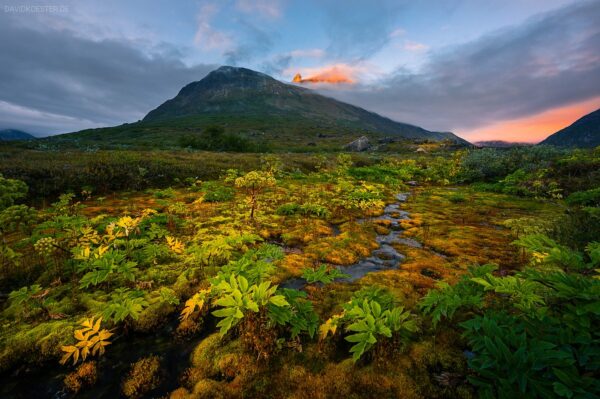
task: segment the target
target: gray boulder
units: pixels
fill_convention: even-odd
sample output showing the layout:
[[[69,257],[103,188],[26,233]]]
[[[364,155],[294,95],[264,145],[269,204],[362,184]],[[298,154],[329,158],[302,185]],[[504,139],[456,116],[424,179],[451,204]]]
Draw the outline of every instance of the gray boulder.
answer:
[[[344,149],[348,151],[360,152],[368,150],[371,146],[369,140],[366,136],[363,136],[353,141],[345,146]]]

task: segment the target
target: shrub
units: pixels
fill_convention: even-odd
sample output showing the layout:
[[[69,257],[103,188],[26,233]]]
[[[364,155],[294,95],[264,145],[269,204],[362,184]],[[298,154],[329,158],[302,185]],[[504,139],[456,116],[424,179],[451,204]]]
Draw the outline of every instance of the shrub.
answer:
[[[596,188],[585,191],[581,191],[575,192],[570,195],[566,198],[566,202],[570,205],[586,206],[595,207],[600,207],[600,188]]]
[[[230,187],[224,185],[218,182],[204,182],[201,187],[204,192],[203,200],[206,202],[224,202],[232,200],[234,196],[234,190]]]
[[[376,290],[358,292],[351,301],[343,306],[343,312],[333,316],[320,326],[321,339],[325,338],[330,334],[335,334],[339,326],[344,326],[346,334],[345,340],[354,344],[351,348],[352,358],[356,362],[382,338],[392,338],[392,334],[401,335],[406,335],[417,330],[416,322],[411,314],[401,306],[393,307],[393,301],[387,293]]]

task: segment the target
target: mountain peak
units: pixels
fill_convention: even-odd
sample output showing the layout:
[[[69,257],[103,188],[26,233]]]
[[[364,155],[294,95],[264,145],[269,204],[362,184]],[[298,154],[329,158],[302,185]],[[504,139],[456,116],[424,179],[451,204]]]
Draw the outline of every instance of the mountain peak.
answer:
[[[175,98],[167,101],[151,112],[144,118],[144,122],[168,121],[175,118],[188,117],[209,117],[231,126],[232,119],[260,120],[262,124],[259,130],[266,131],[283,129],[285,127],[273,123],[274,118],[283,118],[294,125],[307,125],[314,129],[334,131],[344,135],[350,132],[381,134],[413,139],[449,140],[467,143],[451,133],[431,132],[416,126],[394,121],[363,109],[319,94],[309,89],[281,82],[266,74],[245,68],[229,66],[221,66],[200,80],[186,85]]]
[[[541,142],[540,144],[544,144],[567,147],[595,147],[600,145],[600,108],[582,117],[569,126],[551,135]]]

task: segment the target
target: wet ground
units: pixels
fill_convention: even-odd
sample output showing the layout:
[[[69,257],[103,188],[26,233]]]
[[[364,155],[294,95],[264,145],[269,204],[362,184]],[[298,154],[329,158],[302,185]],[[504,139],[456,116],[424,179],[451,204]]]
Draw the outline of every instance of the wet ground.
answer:
[[[414,239],[402,237],[403,232],[399,221],[409,219],[409,213],[400,209],[401,204],[407,200],[408,194],[404,193],[400,193],[395,196],[397,201],[385,207],[383,215],[370,219],[359,219],[358,222],[363,223],[370,221],[384,220],[389,221],[390,233],[377,235],[376,240],[379,245],[377,249],[373,250],[369,256],[352,265],[346,266],[335,266],[342,272],[349,275],[349,277],[336,280],[338,282],[352,282],[357,280],[369,273],[398,268],[406,257],[397,251],[391,244],[400,243],[413,247],[420,248],[421,244]],[[279,287],[288,288],[303,289],[306,284],[305,280],[301,278],[291,278],[281,283]]]

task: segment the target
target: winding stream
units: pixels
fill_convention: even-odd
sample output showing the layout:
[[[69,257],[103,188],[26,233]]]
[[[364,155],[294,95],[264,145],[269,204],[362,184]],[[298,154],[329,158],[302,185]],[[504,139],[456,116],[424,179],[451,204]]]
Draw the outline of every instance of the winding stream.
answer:
[[[391,244],[400,243],[414,247],[422,247],[418,241],[408,238],[400,237],[403,233],[399,220],[408,220],[409,216],[408,212],[401,210],[400,205],[407,200],[408,193],[400,193],[396,195],[397,202],[390,204],[385,207],[383,215],[370,219],[358,219],[359,224],[369,221],[386,220],[390,222],[389,226],[390,232],[384,235],[382,234],[377,235],[376,240],[379,245],[377,249],[373,250],[369,256],[360,260],[355,264],[347,266],[336,266],[340,271],[351,276],[349,277],[335,280],[338,282],[354,282],[369,273],[398,268],[405,258],[405,256],[397,251]],[[288,288],[303,289],[307,282],[301,278],[291,278],[281,283],[279,287]]]

